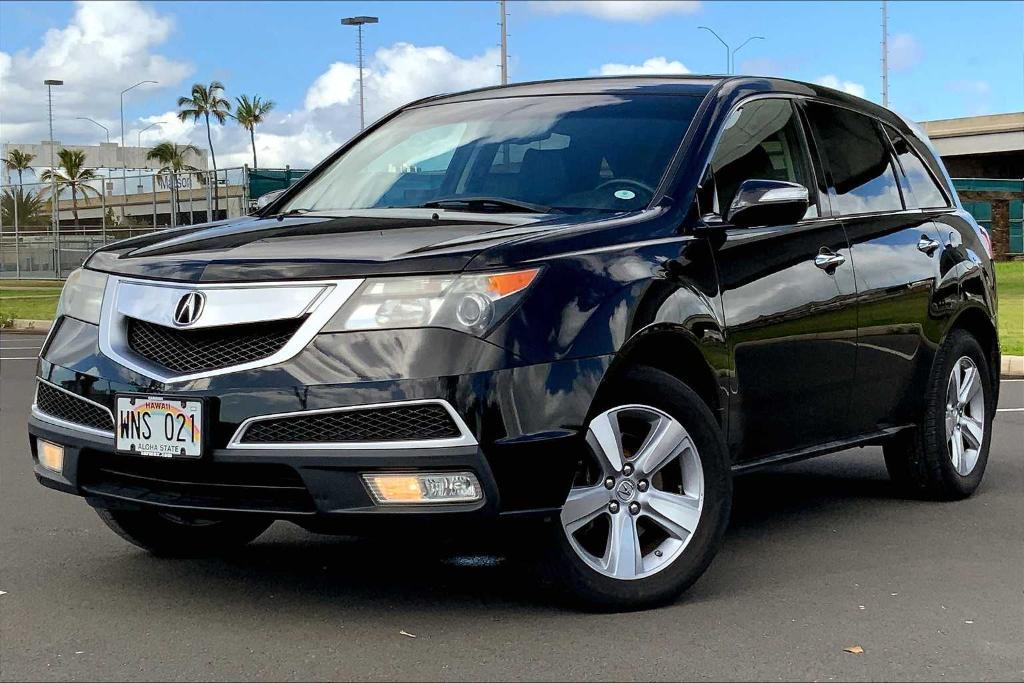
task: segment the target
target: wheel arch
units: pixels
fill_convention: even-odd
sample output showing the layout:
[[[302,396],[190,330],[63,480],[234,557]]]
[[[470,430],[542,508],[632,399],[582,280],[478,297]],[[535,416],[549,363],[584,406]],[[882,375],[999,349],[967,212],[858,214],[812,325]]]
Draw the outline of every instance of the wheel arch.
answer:
[[[700,343],[691,331],[681,326],[669,325],[652,325],[637,333],[620,348],[604,377],[595,398],[594,404],[600,404],[606,392],[612,390],[620,376],[630,368],[640,365],[654,368],[667,373],[685,383],[701,397],[711,410],[720,426],[724,428],[726,395],[722,390],[719,378]]]
[[[967,332],[977,339],[985,352],[990,363],[990,373],[993,390],[997,396],[999,391],[1000,363],[1000,355],[997,329],[993,319],[988,311],[978,306],[970,306],[965,308],[952,318],[945,330],[942,340],[944,342],[950,333],[956,330],[962,330]]]

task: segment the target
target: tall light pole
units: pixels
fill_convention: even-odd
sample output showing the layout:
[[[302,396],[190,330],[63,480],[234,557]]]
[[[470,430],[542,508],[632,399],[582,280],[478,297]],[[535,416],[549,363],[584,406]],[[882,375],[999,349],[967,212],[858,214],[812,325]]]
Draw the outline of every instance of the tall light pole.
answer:
[[[137,147],[141,148],[141,134],[152,128],[162,126],[161,122],[155,122],[139,130],[137,137]],[[141,182],[141,173],[138,179],[137,191],[141,194],[143,188]],[[154,191],[155,193],[156,182],[155,178],[156,172],[152,176],[152,183],[154,187]],[[155,227],[155,220],[154,225]]]
[[[507,27],[507,13],[506,0],[498,0],[500,16],[499,25],[501,34],[500,37],[500,63],[501,85],[507,85],[508,81]]]
[[[137,143],[137,147],[141,148],[141,137],[142,133],[143,133],[151,128],[155,127],[159,127],[162,125],[161,122],[155,122],[143,128],[138,132]]]
[[[731,70],[730,65],[730,46],[712,29],[706,26],[699,26],[698,28],[709,32],[725,47],[726,53],[726,74],[729,74]]]
[[[358,31],[358,57],[359,79],[360,117],[360,130],[365,129],[365,112],[363,64],[364,62],[363,39],[363,25],[368,24],[375,24],[379,22],[379,18],[371,16],[356,16],[341,19],[341,24],[348,26],[356,26]]]
[[[105,126],[92,119],[88,117],[75,117],[76,120],[85,120],[90,122],[96,125],[104,130],[106,134],[106,142],[109,143],[109,129]]]
[[[731,70],[735,70],[735,56],[738,51],[753,40],[765,40],[765,37],[761,36],[752,36],[748,38],[736,48],[732,50],[731,55]]]
[[[54,146],[52,105],[52,87],[64,85],[63,80],[53,79],[46,79],[43,84],[47,86],[48,94],[49,127],[50,166],[51,186],[51,219],[54,238],[55,274],[59,279],[61,272],[59,238],[59,218],[57,204],[58,200],[56,188],[56,168]]]
[[[753,36],[749,37],[735,49],[731,49],[730,45],[723,39],[712,28],[705,26],[699,26],[698,28],[709,32],[725,47],[727,63],[726,64],[726,74],[731,74],[733,71],[735,54],[744,46],[753,40],[764,40],[764,36]]]
[[[886,0],[882,0],[881,5],[881,30],[882,34],[881,43],[882,98],[882,102],[883,106],[888,107],[888,41],[887,18],[887,4]]]
[[[123,189],[122,212],[122,221],[126,216],[127,191],[126,178],[126,156],[125,141],[124,118],[124,95],[131,90],[145,84],[156,84],[159,82],[152,80],[143,80],[121,91],[120,96],[120,115],[121,135],[120,139],[122,162],[122,183]]]

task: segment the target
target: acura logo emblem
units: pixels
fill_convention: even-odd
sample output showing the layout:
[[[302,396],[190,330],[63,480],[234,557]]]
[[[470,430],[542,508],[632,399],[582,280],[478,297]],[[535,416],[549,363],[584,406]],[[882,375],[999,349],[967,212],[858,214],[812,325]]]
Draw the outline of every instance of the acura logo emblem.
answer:
[[[635,486],[633,482],[629,480],[622,480],[619,484],[616,490],[617,492],[617,496],[624,502],[628,502],[633,497],[635,490]]]
[[[173,318],[176,325],[183,326],[191,325],[197,321],[202,314],[205,304],[206,297],[202,292],[195,291],[187,293],[181,297],[176,305]]]

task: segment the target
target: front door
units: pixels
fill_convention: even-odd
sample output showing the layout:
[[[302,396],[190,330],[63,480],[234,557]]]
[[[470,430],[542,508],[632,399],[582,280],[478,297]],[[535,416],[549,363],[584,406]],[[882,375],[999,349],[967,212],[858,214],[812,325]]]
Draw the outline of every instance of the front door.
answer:
[[[856,342],[855,284],[849,246],[842,223],[828,216],[828,198],[818,190],[815,167],[808,150],[799,115],[789,99],[757,99],[745,104],[729,119],[712,159],[713,207],[724,214],[742,180],[771,179],[800,183],[809,189],[812,203],[804,219],[793,225],[743,228],[728,227],[715,256],[719,274],[727,338],[733,361],[729,430],[730,444],[739,461],[747,461],[845,438],[849,435],[846,423],[855,366]]]

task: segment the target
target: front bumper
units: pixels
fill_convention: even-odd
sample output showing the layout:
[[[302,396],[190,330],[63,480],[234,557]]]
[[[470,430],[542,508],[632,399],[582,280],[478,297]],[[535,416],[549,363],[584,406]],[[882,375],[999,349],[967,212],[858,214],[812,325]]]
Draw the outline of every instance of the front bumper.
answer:
[[[46,347],[39,368],[40,379],[113,410],[117,392],[204,397],[209,407],[206,452],[200,462],[116,454],[113,436],[75,428],[36,413],[28,421],[36,478],[45,486],[86,497],[92,505],[231,514],[259,514],[296,520],[368,523],[382,518],[486,518],[504,514],[547,513],[561,506],[583,447],[582,433],[593,396],[610,360],[609,356],[527,365],[494,345],[452,331],[424,330],[319,335],[308,348],[286,363],[184,383],[162,384],[115,362],[98,348],[97,327],[65,318]],[[429,399],[444,400],[462,420],[473,438],[461,445],[407,448],[390,444],[363,444],[356,448],[248,448],[230,439],[249,418],[283,413]],[[483,487],[484,499],[475,503],[396,506],[375,506],[359,474],[376,471],[471,471]],[[60,474],[41,467],[37,455],[39,438],[65,446],[64,468]]]

